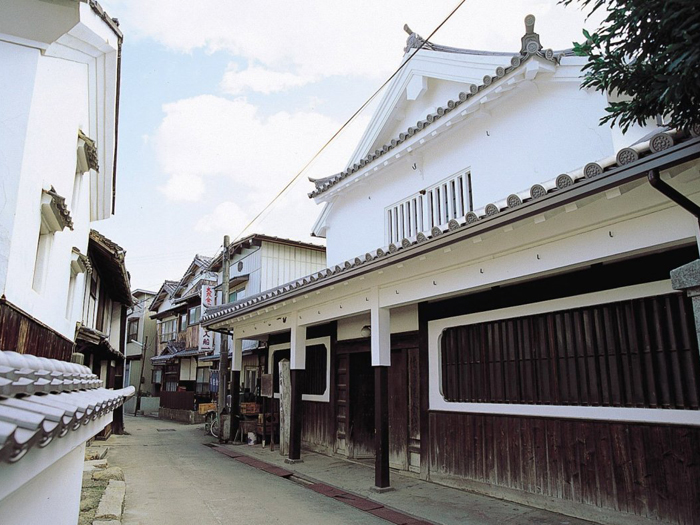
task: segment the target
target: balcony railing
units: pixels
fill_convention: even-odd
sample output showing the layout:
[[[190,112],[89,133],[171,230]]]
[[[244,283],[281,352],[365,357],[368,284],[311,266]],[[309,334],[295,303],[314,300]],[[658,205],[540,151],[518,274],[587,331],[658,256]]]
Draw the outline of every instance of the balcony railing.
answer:
[[[435,226],[444,226],[452,219],[463,216],[473,209],[473,204],[471,186],[471,175],[467,170],[423,190],[386,208],[385,218],[386,222],[385,228],[387,244],[392,243],[399,243],[402,239],[414,236],[421,232],[428,232]]]

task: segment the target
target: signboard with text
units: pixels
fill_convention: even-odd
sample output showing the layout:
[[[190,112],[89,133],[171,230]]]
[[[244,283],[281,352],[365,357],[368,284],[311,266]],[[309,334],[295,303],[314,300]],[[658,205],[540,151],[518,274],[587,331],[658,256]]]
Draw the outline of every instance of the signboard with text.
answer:
[[[216,292],[214,286],[208,285],[202,285],[201,296],[201,304],[203,308],[210,308],[216,305]]]

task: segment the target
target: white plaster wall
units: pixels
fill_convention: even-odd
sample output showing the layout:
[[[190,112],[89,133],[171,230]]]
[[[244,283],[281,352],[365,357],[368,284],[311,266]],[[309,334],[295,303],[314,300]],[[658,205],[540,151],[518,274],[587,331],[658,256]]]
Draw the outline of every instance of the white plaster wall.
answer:
[[[25,144],[20,170],[12,172],[19,180],[16,195],[16,213],[11,235],[13,241],[7,268],[7,276],[4,291],[8,300],[68,338],[73,338],[76,320],[80,317],[80,308],[73,308],[72,319],[66,319],[66,309],[70,272],[71,251],[74,246],[86,254],[89,229],[89,214],[88,175],[80,180],[82,195],[79,208],[70,210],[75,230],[66,229],[55,234],[48,264],[48,273],[41,293],[34,292],[32,285],[40,223],[39,203],[42,195],[42,187],[54,186],[70,207],[75,182],[77,135],[79,127],[89,134],[88,82],[86,65],[70,61],[43,56],[37,60],[35,85],[14,86],[19,93],[24,89],[32,92],[31,107],[24,140]]]
[[[598,126],[608,100],[601,94],[579,89],[578,81],[554,81],[551,75],[540,73],[534,81],[526,81],[489,107],[489,111],[472,114],[410,155],[374,174],[365,182],[356,184],[352,189],[338,196],[328,219],[327,245],[329,266],[386,245],[384,230],[384,210],[388,206],[465,169],[471,170],[475,209],[555,177],[559,174],[612,155],[615,151],[611,128]],[[411,163],[422,160],[422,169],[412,170]],[[637,139],[636,133],[630,136],[630,143]]]
[[[390,322],[390,329],[391,333],[400,333],[418,330],[418,306],[416,304],[403,307],[391,309]],[[369,311],[368,313],[338,320],[337,329],[337,340],[348,340],[362,337],[361,332],[362,327],[371,324]]]
[[[37,65],[40,55],[39,50],[0,41],[0,63],[3,71],[12,71],[12,75],[0,74],[0,295],[5,293],[10,250],[17,209],[17,197],[27,129],[29,122],[31,100]]]
[[[49,523],[53,525],[74,525],[78,522],[84,457],[85,443],[82,443],[58,461],[27,483],[4,499],[0,500],[0,514],[3,523],[21,525]]]

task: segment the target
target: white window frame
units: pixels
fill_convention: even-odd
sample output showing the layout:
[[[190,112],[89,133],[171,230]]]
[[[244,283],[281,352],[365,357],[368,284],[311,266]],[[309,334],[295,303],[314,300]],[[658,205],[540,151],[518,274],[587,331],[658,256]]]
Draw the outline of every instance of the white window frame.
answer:
[[[326,349],[326,356],[327,360],[326,367],[326,387],[324,393],[319,395],[315,394],[302,394],[302,401],[330,402],[330,395],[331,349],[330,336],[319,338],[307,339],[304,346],[324,345]],[[272,368],[274,363],[273,355],[277,351],[291,349],[291,343],[282,343],[275,345],[270,345],[268,349],[268,368],[267,373],[272,374],[273,372]],[[273,393],[276,399],[280,398],[280,393]]]
[[[675,424],[700,426],[700,411],[669,409],[557,405],[505,404],[495,403],[449,402],[443,396],[441,381],[442,375],[440,354],[442,333],[449,328],[591,306],[674,293],[670,280],[660,281],[518,306],[436,320],[428,322],[429,360],[429,410],[451,412],[560,418],[665,424]]]

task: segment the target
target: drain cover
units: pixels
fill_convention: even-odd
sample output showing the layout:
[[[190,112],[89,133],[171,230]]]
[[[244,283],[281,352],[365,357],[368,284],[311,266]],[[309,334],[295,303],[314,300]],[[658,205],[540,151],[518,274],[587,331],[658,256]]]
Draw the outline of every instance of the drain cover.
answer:
[[[175,430],[176,429],[166,428],[164,429],[155,429],[159,432],[174,432]]]

